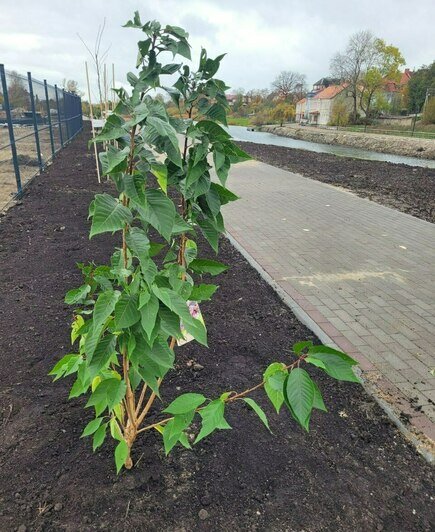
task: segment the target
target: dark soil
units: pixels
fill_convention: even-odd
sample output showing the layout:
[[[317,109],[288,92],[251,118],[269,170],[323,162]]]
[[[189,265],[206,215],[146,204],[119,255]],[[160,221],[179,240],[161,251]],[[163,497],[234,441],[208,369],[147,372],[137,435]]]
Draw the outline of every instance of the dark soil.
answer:
[[[240,146],[255,158],[265,163],[298,173],[322,182],[348,189],[360,196],[433,223],[435,222],[435,169],[424,168],[392,163],[351,158],[284,147],[246,142],[238,142]]]
[[[258,400],[269,412],[274,435],[269,434],[251,411],[237,404],[228,409],[227,417],[234,430],[221,431],[202,442],[192,452],[179,448],[166,458],[157,432],[140,439],[134,451],[135,468],[115,476],[112,442],[93,455],[89,439],[78,439],[92,412],[83,410],[84,400],[67,400],[69,382],[62,381],[52,384],[47,374],[56,359],[69,351],[69,326],[72,310],[63,303],[63,293],[80,282],[76,261],[106,261],[112,250],[112,237],[99,237],[88,241],[87,205],[98,188],[92,155],[86,148],[86,134],[80,136],[57,157],[53,165],[32,183],[22,202],[1,219],[0,408],[0,530],[86,531],[99,529],[106,530],[170,531],[217,530],[318,531],[322,530],[395,531],[429,530],[434,518],[432,469],[401,436],[379,408],[357,384],[340,383],[316,374],[330,413],[314,413],[310,435],[301,431],[284,411],[278,418],[258,393]],[[162,392],[165,403],[182,391],[204,392],[211,398],[226,390],[241,390],[258,381],[269,361],[288,358],[289,346],[296,341],[313,337],[226,240],[222,242],[221,259],[232,267],[217,280],[221,286],[213,304],[202,305],[209,329],[210,349],[192,343],[178,349],[178,362]],[[204,368],[196,372],[189,363],[192,359]]]

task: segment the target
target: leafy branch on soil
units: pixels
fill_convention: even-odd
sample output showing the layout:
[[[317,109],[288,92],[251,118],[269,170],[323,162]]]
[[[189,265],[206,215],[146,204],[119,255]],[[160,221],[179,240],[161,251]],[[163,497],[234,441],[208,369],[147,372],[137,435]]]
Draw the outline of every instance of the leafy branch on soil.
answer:
[[[92,220],[90,237],[105,233],[121,233],[121,247],[114,251],[109,265],[79,264],[84,280],[81,286],[68,292],[64,301],[77,306],[71,332],[72,346],[77,345],[77,352],[65,355],[50,372],[54,380],[76,374],[69,398],[90,394],[86,406],[94,408],[95,416],[84,428],[82,436],[92,436],[94,451],[102,445],[108,432],[116,440],[115,461],[117,470],[132,467],[131,449],[139,433],[154,429],[161,433],[166,454],[178,443],[187,448],[192,447],[187,432],[198,415],[201,419],[201,429],[194,440],[195,444],[216,430],[231,428],[225,418],[225,406],[243,399],[270,431],[266,413],[249,395],[262,387],[278,413],[284,403],[297,423],[308,431],[312,409],[326,410],[320,391],[301,363],[313,364],[338,380],[358,381],[351,368],[357,363],[345,354],[326,346],[315,346],[310,342],[301,342],[292,347],[297,358],[293,363],[273,362],[264,373],[262,382],[242,392],[225,392],[213,401],[198,393],[184,393],[161,411],[171,417],[146,425],[155,400],[160,398],[160,385],[175,361],[175,346],[194,340],[207,347],[207,334],[199,303],[210,299],[219,286],[203,282],[204,275],[217,275],[227,269],[223,263],[200,257],[195,237],[201,232],[217,254],[220,235],[225,231],[220,207],[239,198],[225,187],[231,164],[249,160],[249,156],[234,144],[225,128],[227,107],[224,82],[214,77],[224,55],[209,59],[205,50],[201,51],[198,71],[194,72],[184,63],[159,63],[161,53],[191,59],[188,35],[182,28],[162,25],[155,21],[143,24],[136,14],[125,26],[140,29],[147,37],[138,43],[138,75],[129,72],[127,78],[132,88],[130,93],[118,88],[119,103],[95,141],[105,143],[107,148],[100,156],[103,172],[115,185],[119,195],[97,194],[89,207],[89,216]],[[178,107],[179,118],[169,117],[162,101],[149,95],[157,88],[164,90]],[[162,84],[162,77],[176,74],[177,81],[170,86]],[[151,241],[153,231],[161,236],[155,241]],[[213,170],[218,180],[211,179]]]

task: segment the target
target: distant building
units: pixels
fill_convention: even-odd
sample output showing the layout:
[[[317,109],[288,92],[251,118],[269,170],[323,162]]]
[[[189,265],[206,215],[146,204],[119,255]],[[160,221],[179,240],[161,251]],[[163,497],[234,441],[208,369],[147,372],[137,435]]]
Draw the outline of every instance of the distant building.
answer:
[[[343,101],[349,108],[349,113],[352,108],[352,99],[348,94],[346,90],[347,84],[329,84],[326,88],[322,82],[329,78],[323,78],[313,86],[313,91],[309,92],[307,97],[297,102],[296,107],[296,122],[301,122],[313,125],[327,125],[330,121],[334,103],[338,101]],[[319,89],[318,87],[325,87]]]
[[[384,83],[383,92],[385,98],[388,103],[392,108],[399,107],[402,100],[403,92],[404,89],[407,85],[413,74],[413,73],[410,69],[406,68],[404,72],[402,73],[399,82],[396,81],[385,79]]]

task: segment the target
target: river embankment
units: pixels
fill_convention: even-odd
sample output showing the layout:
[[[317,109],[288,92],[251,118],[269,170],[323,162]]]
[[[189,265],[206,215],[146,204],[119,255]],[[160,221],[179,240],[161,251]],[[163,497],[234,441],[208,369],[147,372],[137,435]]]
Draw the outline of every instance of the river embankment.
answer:
[[[435,159],[435,140],[429,139],[423,139],[412,137],[402,137],[387,135],[357,132],[350,132],[338,130],[301,126],[297,124],[284,125],[286,126],[270,125],[260,126],[260,131],[268,132],[277,135],[306,141],[332,145],[338,145],[375,151],[382,153],[388,153],[425,159]]]

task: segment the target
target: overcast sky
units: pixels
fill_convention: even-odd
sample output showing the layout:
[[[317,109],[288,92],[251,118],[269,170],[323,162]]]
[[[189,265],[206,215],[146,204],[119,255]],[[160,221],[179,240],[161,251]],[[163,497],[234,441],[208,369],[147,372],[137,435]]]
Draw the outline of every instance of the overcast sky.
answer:
[[[150,0],[144,1],[122,0],[0,0],[0,63],[4,63],[7,69],[24,73],[30,70],[35,77],[60,84],[64,78],[78,80],[80,89],[85,90],[84,61],[89,58],[77,35],[77,31],[90,45],[94,42],[99,24],[106,18],[106,29],[103,39],[104,47],[111,45],[107,63],[115,65],[117,83],[125,82],[125,73],[133,69],[136,56],[136,42],[142,38],[140,30],[120,28],[137,8],[144,22],[152,17],[164,23],[182,26],[190,33],[190,41],[195,52],[203,45],[212,56],[227,52],[219,76],[234,88],[269,88],[274,77],[282,70],[294,70],[306,74],[309,85],[328,74],[330,57],[343,48],[352,32],[368,28],[378,36],[399,47],[406,60],[407,66],[413,68],[432,62],[435,58],[435,0],[296,0]],[[199,54],[193,53],[194,61]]]

